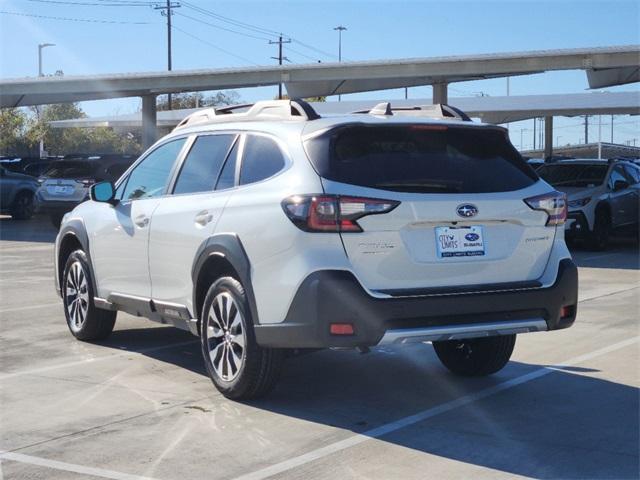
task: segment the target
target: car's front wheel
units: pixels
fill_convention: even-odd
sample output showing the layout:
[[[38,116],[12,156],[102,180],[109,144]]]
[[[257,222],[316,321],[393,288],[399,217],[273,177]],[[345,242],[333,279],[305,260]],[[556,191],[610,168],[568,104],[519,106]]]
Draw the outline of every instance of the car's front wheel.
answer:
[[[62,282],[63,301],[66,320],[70,331],[77,339],[87,341],[105,339],[112,331],[115,323],[117,312],[99,309],[94,306],[94,296],[90,266],[85,253],[81,250],[76,250],[70,254],[66,262]]]
[[[261,348],[256,342],[250,310],[245,291],[241,283],[231,277],[223,277],[214,282],[209,288],[203,305],[201,319],[201,343],[205,366],[210,377],[215,386],[225,397],[235,400],[257,398],[265,395],[273,388],[279,376],[283,361],[283,351],[276,349]]]
[[[592,249],[599,251],[605,250],[608,246],[611,232],[611,218],[607,211],[603,209],[600,209],[596,211],[593,230],[590,235],[590,245]]]
[[[441,341],[433,342],[433,346],[438,357],[449,370],[458,375],[465,376],[485,376],[495,373],[503,368],[508,362],[512,354],[515,345],[516,335],[508,335],[459,340]]]

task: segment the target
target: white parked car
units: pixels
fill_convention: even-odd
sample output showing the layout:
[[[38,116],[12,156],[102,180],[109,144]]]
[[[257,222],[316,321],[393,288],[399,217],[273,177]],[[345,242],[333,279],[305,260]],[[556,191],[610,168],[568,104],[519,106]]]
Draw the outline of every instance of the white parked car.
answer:
[[[577,271],[564,242],[565,196],[538,178],[509,142],[505,128],[471,122],[463,113],[445,106],[427,110],[394,110],[386,103],[368,113],[320,118],[304,101],[259,102],[241,114],[230,108],[200,111],[184,120],[173,132],[156,143],[114,184],[105,182],[92,186],[90,199],[65,216],[56,243],[56,277],[70,331],[80,340],[97,340],[109,335],[119,310],[184,328],[200,336],[205,367],[216,387],[230,399],[263,396],[275,383],[287,349],[357,348],[363,351],[377,345],[432,341],[439,359],[454,373],[470,376],[495,373],[509,361],[517,334],[566,328],[575,321],[577,302]]]
[[[568,218],[565,224],[567,238],[587,240],[594,249],[602,250],[607,247],[611,232],[625,229],[637,232],[639,226],[640,184],[640,166],[628,161],[612,161],[592,159],[582,159],[578,160],[564,160],[553,163],[548,163],[538,169],[537,174],[558,190],[566,193],[568,198]]]

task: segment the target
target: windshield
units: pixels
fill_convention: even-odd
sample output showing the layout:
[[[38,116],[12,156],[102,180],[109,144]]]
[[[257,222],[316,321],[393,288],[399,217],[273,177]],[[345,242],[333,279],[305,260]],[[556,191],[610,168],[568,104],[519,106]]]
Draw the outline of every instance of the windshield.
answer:
[[[86,161],[57,161],[54,166],[45,172],[43,176],[50,178],[81,179],[79,178],[91,178],[96,170],[96,165]]]
[[[344,183],[394,191],[425,193],[478,193],[511,191],[525,188],[539,179],[510,143],[502,130],[495,128],[475,128],[439,125],[412,124],[392,126],[375,126],[356,124],[337,128],[310,139],[304,143],[309,156],[319,174],[325,178]]]
[[[584,187],[601,185],[604,181],[609,166],[605,164],[600,165],[596,164],[547,164],[538,169],[537,172],[545,181],[553,186],[562,187]]]

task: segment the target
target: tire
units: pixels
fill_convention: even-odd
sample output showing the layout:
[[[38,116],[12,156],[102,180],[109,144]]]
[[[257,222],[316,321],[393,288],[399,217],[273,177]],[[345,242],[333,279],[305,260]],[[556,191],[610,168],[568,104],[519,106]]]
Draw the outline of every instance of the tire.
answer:
[[[51,224],[58,230],[59,230],[62,220],[62,219],[64,215],[62,214],[51,214],[50,217]]]
[[[284,354],[283,350],[263,348],[256,343],[253,327],[253,321],[247,298],[242,284],[233,277],[221,277],[210,286],[204,301],[201,318],[201,343],[203,357],[206,369],[215,387],[227,398],[237,400],[247,400],[265,396],[276,384],[283,364]]]
[[[593,230],[590,234],[589,244],[592,249],[598,251],[604,250],[608,247],[611,230],[611,221],[610,216],[606,210],[601,209],[596,211]]]
[[[512,354],[515,345],[516,335],[509,335],[460,340],[433,342],[433,346],[438,357],[445,367],[455,374],[463,376],[485,376],[498,372],[507,364]]]
[[[34,197],[32,193],[24,191],[19,193],[15,198],[11,210],[11,215],[14,220],[26,220],[30,219],[33,215],[34,211]]]
[[[68,256],[65,266],[62,281],[63,302],[65,315],[69,329],[78,340],[89,341],[102,340],[109,336],[114,327],[117,312],[99,309],[94,306],[94,295],[91,269],[85,253],[81,250],[76,250]]]

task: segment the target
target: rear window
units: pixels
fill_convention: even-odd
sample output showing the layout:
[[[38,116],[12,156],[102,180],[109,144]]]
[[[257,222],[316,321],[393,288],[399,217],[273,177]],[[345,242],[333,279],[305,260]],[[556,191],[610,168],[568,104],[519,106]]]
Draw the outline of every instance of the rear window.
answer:
[[[339,182],[386,190],[423,193],[479,193],[513,191],[532,185],[539,179],[507,139],[505,133],[500,129],[415,125],[375,126],[352,125],[337,128],[305,142],[307,152],[315,168],[322,177]]]
[[[584,187],[600,185],[604,182],[608,168],[606,164],[599,165],[589,164],[547,164],[536,170],[540,177],[553,186],[580,187]]]
[[[57,178],[72,179],[89,178],[96,173],[97,165],[86,161],[57,161],[53,167],[46,171],[43,175],[49,178]]]

